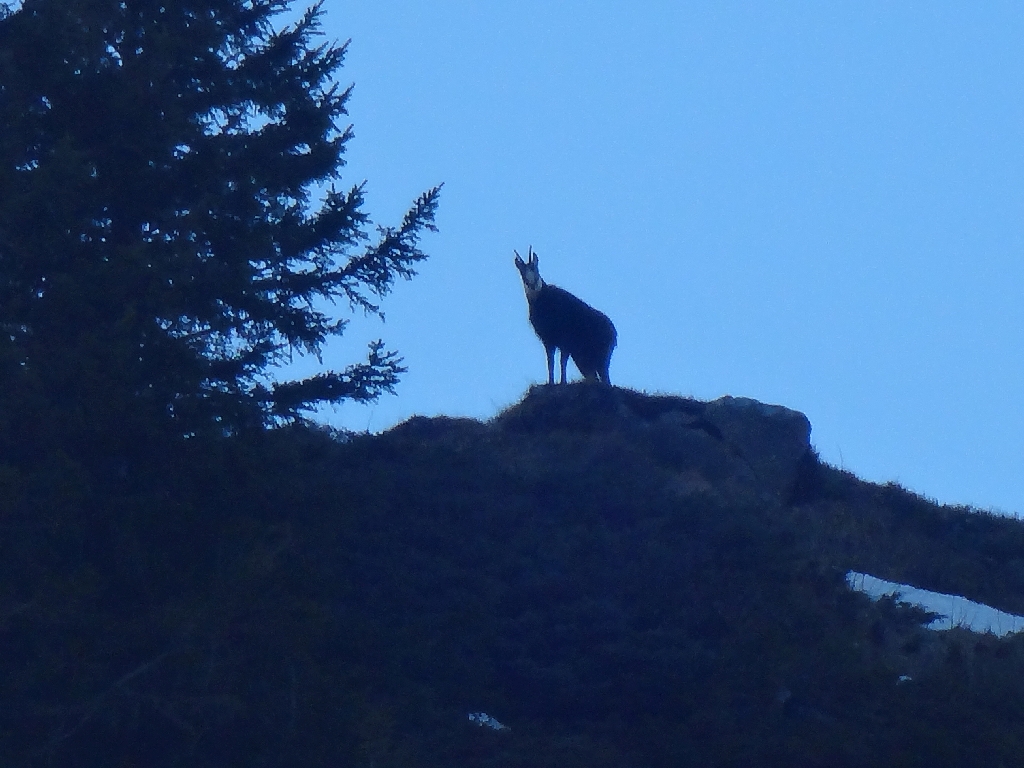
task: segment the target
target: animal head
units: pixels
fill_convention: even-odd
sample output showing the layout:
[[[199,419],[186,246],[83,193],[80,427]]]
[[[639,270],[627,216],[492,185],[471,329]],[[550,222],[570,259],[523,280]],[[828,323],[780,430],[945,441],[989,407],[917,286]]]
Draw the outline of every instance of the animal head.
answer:
[[[528,258],[524,263],[517,251],[514,251],[515,255],[515,264],[520,273],[528,297],[531,297],[537,293],[545,286],[539,272],[539,261],[536,253],[532,252],[532,246],[530,246],[528,252]]]

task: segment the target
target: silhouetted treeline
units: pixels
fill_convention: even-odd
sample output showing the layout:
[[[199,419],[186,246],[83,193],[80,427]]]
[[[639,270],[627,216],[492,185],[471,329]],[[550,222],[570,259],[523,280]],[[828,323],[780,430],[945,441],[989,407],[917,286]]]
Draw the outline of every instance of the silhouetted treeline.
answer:
[[[894,487],[872,487],[805,456],[788,492],[765,493],[767,479],[739,471],[758,462],[729,438],[761,429],[754,411],[744,431],[698,402],[576,385],[538,390],[488,424],[456,419],[416,419],[382,436],[345,436],[303,426],[208,440],[129,459],[100,473],[65,458],[26,476],[7,472],[2,559],[0,760],[11,765],[521,765],[1011,765],[1022,745],[1022,641],[921,629],[925,615],[850,592],[843,579],[847,568],[873,563],[876,571],[919,570],[938,552],[950,553],[943,579],[974,597],[989,589],[972,563],[978,552],[1018,551],[1020,524],[963,509],[940,508]],[[902,542],[875,549],[864,530],[903,519]],[[508,727],[498,731],[469,721],[471,712],[485,712]],[[1008,584],[989,601],[1010,606],[1020,586]]]

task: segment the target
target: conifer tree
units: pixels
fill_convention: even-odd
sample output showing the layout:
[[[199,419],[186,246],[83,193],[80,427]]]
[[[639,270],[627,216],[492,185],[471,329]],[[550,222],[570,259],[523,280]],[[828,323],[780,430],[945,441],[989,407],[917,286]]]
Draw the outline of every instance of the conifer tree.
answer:
[[[366,362],[299,381],[273,383],[269,374],[294,351],[318,355],[327,339],[345,328],[328,313],[335,301],[373,313],[398,277],[409,278],[424,255],[417,240],[433,223],[439,187],[423,193],[396,227],[374,227],[363,210],[364,185],[341,187],[343,153],[353,131],[345,123],[349,90],[336,83],[347,47],[322,40],[319,4],[286,22],[291,0],[28,0],[0,5],[0,382],[0,427],[58,409],[65,429],[79,421],[87,431],[138,417],[184,435],[212,429],[224,432],[294,418],[322,401],[372,400],[393,388],[403,369],[396,354],[373,341]]]

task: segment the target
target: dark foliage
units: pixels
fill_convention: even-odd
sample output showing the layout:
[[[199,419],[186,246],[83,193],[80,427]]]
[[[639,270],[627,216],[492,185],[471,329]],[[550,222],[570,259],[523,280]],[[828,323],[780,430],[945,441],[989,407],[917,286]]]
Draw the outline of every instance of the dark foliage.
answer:
[[[346,47],[317,40],[320,7],[314,7],[289,25],[275,23],[289,7],[289,0],[25,0],[16,12],[0,14],[0,360],[2,433],[50,445],[56,434],[119,443],[124,453],[157,428],[183,436],[204,430],[229,431],[292,418],[321,401],[373,398],[392,389],[402,369],[398,358],[374,342],[367,362],[298,382],[271,384],[268,370],[295,351],[317,354],[325,341],[345,327],[324,311],[336,298],[372,313],[398,277],[409,277],[424,255],[416,245],[422,230],[431,228],[439,189],[425,193],[396,228],[378,227],[379,240],[369,244],[362,186],[337,188],[350,128],[343,123],[349,91],[336,84]]]
[[[735,479],[735,453],[720,451],[703,403],[585,385],[539,389],[489,424],[463,419],[414,419],[381,436],[337,435],[303,426],[191,441],[153,457],[134,457],[104,476],[59,456],[29,472],[4,469],[0,564],[0,763],[13,765],[518,766],[1014,766],[1022,749],[1024,640],[922,629],[926,616],[886,600],[874,602],[846,588],[845,568],[870,566],[883,574],[928,572],[927,563],[944,556],[943,579],[961,593],[1012,606],[1021,586],[977,574],[1012,574],[1022,526],[964,509],[939,507],[896,488],[872,486],[807,458],[795,500],[764,494],[752,474]],[[502,732],[470,723],[469,712],[486,712],[509,727]],[[880,520],[897,532],[899,543],[866,536]]]

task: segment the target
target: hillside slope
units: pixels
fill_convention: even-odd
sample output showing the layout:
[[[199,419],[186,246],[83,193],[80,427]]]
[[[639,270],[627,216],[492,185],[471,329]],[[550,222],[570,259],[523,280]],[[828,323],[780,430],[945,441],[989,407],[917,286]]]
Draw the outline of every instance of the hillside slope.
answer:
[[[96,470],[70,460],[41,470],[8,470],[8,531],[20,531],[4,544],[0,650],[8,668],[0,683],[0,759],[18,765],[209,765],[502,766],[1016,765],[1024,751],[1024,640],[921,629],[924,613],[851,592],[844,581],[848,569],[967,596],[1009,611],[1024,612],[1024,527],[1018,521],[934,504],[892,485],[875,486],[817,461],[805,416],[738,397],[705,402],[583,384],[537,388],[491,421],[416,417],[380,436],[339,435],[297,427],[131,457],[115,471]]]

